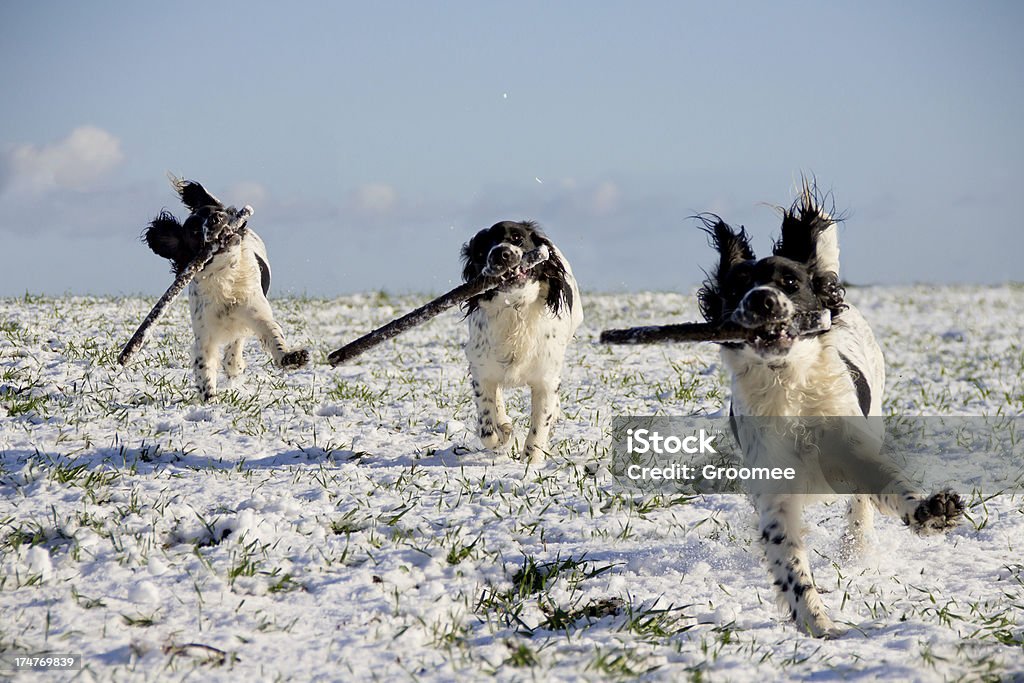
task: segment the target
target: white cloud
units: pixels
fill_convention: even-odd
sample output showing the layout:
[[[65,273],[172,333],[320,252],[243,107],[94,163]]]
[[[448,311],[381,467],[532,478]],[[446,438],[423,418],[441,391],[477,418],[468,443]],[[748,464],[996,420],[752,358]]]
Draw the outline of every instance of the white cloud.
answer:
[[[369,214],[383,214],[391,212],[396,206],[398,201],[398,194],[394,187],[380,183],[373,183],[360,186],[351,194],[351,205],[357,210]]]
[[[87,125],[76,128],[65,138],[49,145],[39,146],[28,144],[18,145],[5,154],[3,161],[5,185],[36,192],[58,189],[83,190],[95,187],[100,179],[123,160],[120,141],[110,133],[94,126]]]

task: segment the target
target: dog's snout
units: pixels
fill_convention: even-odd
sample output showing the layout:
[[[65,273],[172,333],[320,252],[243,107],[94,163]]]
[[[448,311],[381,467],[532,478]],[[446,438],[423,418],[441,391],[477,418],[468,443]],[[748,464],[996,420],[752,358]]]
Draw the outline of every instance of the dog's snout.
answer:
[[[766,323],[778,322],[786,320],[794,314],[792,303],[780,292],[770,287],[758,287],[749,291],[743,298],[733,316],[734,321],[748,327],[757,327]]]
[[[509,269],[518,263],[522,257],[522,251],[514,246],[506,244],[500,244],[493,247],[488,254],[488,264],[493,268],[499,268],[503,270]]]
[[[752,313],[766,317],[773,317],[781,311],[782,307],[777,295],[772,291],[765,289],[755,289],[748,293],[744,306]]]

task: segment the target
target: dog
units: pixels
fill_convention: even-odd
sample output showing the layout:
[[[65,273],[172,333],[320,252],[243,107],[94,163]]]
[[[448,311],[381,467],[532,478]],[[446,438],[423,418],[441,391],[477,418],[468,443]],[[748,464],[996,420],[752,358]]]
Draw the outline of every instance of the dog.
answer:
[[[804,427],[816,425],[815,418],[842,418],[841,425],[864,425],[864,432],[878,444],[885,371],[883,355],[867,322],[855,307],[847,303],[839,275],[838,230],[830,195],[821,195],[813,183],[804,181],[798,199],[788,208],[782,208],[781,236],[774,244],[773,255],[757,261],[745,229],[735,230],[712,213],[700,216],[719,257],[698,294],[701,313],[709,323],[737,323],[755,335],[751,341],[721,344],[721,359],[731,378],[731,409],[733,432],[739,442],[745,464],[777,462],[782,455],[771,451],[786,441],[773,432],[771,417],[805,421]],[[759,534],[780,603],[801,630],[817,638],[839,635],[813,583],[808,556],[802,537],[802,507],[818,498],[807,493],[761,492],[751,496],[759,517]],[[884,493],[859,492],[852,497],[847,517],[848,529],[844,542],[847,553],[862,551],[873,522],[873,508],[899,518],[919,534],[945,531],[955,526],[965,510],[962,499],[950,490],[926,496],[897,472],[890,478],[893,488]],[[832,316],[830,329],[806,335],[793,335],[791,321],[818,315]],[[841,466],[884,469],[886,464],[869,458]],[[855,472],[868,481],[876,473]],[[812,442],[817,431],[808,429]]]
[[[519,269],[499,287],[469,299],[465,304],[469,331],[466,349],[478,419],[478,435],[484,447],[493,450],[508,446],[512,436],[512,424],[506,412],[502,389],[529,385],[531,392],[531,427],[524,444],[524,456],[531,462],[540,462],[548,452],[551,429],[559,414],[558,394],[566,348],[584,317],[579,290],[568,261],[534,221],[503,221],[480,231],[462,247],[463,279],[468,282],[478,277],[487,270],[502,269],[509,263],[518,263],[524,253],[546,245],[550,257],[529,271]]]
[[[266,295],[270,287],[271,275],[265,244],[253,230],[246,229],[230,239],[226,248],[217,253],[190,284],[188,296],[194,337],[192,358],[195,381],[201,400],[207,402],[216,396],[221,347],[224,347],[224,370],[229,382],[233,382],[245,368],[243,350],[246,339],[255,334],[278,367],[288,370],[300,368],[309,362],[309,352],[305,349],[290,349],[286,343],[280,325],[275,321]],[[208,233],[226,220],[232,212],[198,182],[171,179],[182,201],[191,213],[183,224],[166,209],[153,219],[143,233],[143,239],[154,253],[171,261],[173,274],[178,275],[202,252],[207,243]]]

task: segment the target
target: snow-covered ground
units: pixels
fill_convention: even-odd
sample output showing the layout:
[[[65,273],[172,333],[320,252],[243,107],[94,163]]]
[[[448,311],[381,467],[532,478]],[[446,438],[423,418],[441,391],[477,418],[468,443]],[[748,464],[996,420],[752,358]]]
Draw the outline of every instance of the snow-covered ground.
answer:
[[[869,554],[848,564],[838,561],[843,503],[808,510],[813,570],[832,614],[848,631],[825,642],[800,635],[777,611],[754,532],[752,508],[742,495],[633,497],[611,485],[607,475],[610,420],[625,414],[681,415],[719,410],[728,393],[715,349],[708,345],[612,348],[595,344],[600,329],[697,318],[693,294],[592,295],[585,298],[587,320],[568,353],[555,455],[542,468],[480,450],[472,431],[474,412],[461,349],[465,323],[453,311],[376,349],[349,366],[332,369],[322,362],[327,352],[421,302],[425,297],[352,296],[333,300],[285,299],[273,302],[288,339],[311,345],[318,363],[287,376],[272,368],[254,342],[246,351],[250,367],[241,383],[210,406],[196,403],[187,365],[190,336],[184,302],[178,302],[136,361],[123,370],[113,360],[153,300],[69,298],[0,300],[0,651],[82,653],[86,665],[77,680],[421,680],[642,678],[652,680],[930,680],[1024,676],[1024,494],[967,493],[970,518],[946,537],[915,537],[894,520],[879,518]],[[887,412],[914,415],[1024,415],[1024,288],[853,288],[848,295],[874,325],[889,365]],[[509,407],[521,434],[529,397],[514,391]]]

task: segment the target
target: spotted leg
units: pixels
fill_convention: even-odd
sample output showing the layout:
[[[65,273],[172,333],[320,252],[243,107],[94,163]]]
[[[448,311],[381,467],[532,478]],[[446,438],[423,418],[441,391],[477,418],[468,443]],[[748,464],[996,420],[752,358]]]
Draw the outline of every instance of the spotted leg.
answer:
[[[264,299],[256,301],[246,309],[244,313],[247,323],[259,339],[262,345],[278,367],[287,370],[301,368],[309,362],[309,353],[307,349],[289,350],[285,341],[282,328],[273,318],[269,303]]]
[[[870,497],[881,512],[888,515],[898,517],[916,533],[923,535],[945,532],[957,526],[964,512],[964,502],[958,494],[950,490],[946,490],[930,495],[912,491],[908,489],[902,493],[882,494],[874,494]]]
[[[193,348],[193,366],[195,382],[201,401],[208,402],[216,395],[219,364],[218,346],[212,339],[196,336]]]
[[[509,442],[512,434],[512,425],[507,416],[501,391],[497,382],[490,380],[478,380],[474,378],[472,384],[477,411],[478,425],[478,435],[484,448],[494,450],[503,447]]]
[[[539,382],[531,385],[531,428],[524,445],[525,455],[529,462],[541,462],[548,453],[551,430],[559,410],[559,402],[557,390],[558,383],[557,379],[553,384],[546,382]]]
[[[243,356],[243,352],[245,341],[245,337],[239,337],[227,345],[224,355],[224,368],[229,383],[234,382],[241,374],[245,370],[246,364]]]
[[[802,516],[799,502],[793,495],[776,495],[760,494],[754,501],[759,513],[760,538],[763,545],[780,606],[787,608],[791,618],[796,622],[798,629],[815,637],[830,637],[838,634],[814,585],[807,554],[802,537]]]

